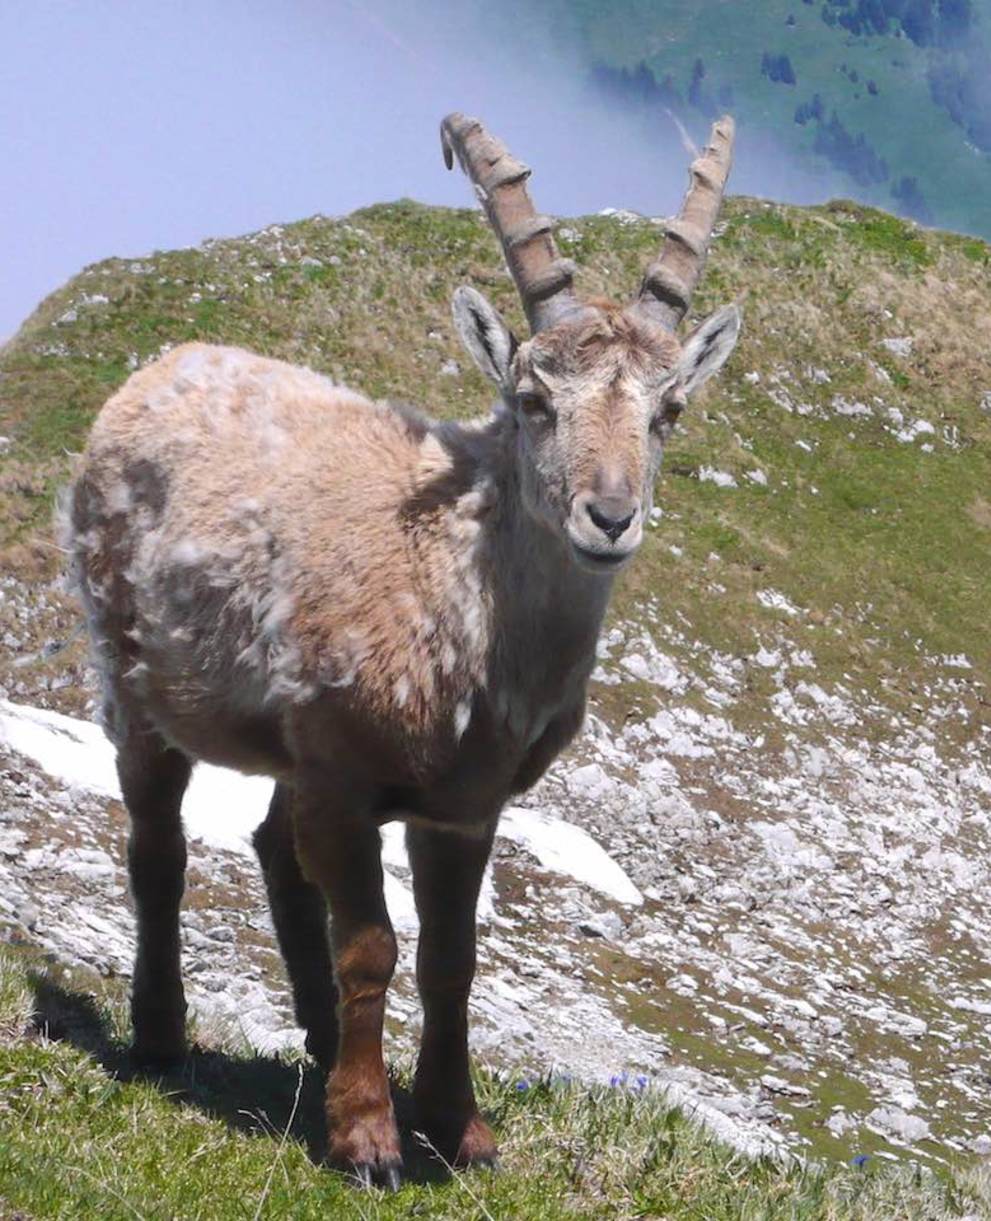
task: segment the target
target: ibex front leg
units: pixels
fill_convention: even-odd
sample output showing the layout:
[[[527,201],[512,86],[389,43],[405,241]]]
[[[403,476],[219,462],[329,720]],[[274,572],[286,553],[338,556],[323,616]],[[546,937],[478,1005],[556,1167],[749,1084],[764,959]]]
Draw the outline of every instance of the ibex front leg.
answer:
[[[329,1160],[340,1168],[353,1171],[366,1185],[376,1178],[392,1188],[399,1185],[400,1147],[382,1051],[382,1037],[386,992],[396,964],[397,946],[384,901],[380,834],[369,818],[328,808],[327,787],[303,782],[298,785],[294,814],[297,851],[303,875],[322,890],[330,909],[332,947],[339,1002],[339,1042],[336,1063],[328,1079],[326,1102]]]
[[[469,838],[449,832],[408,827],[407,839],[420,927],[417,961],[417,979],[424,1012],[424,1027],[414,1087],[418,1121],[443,1156],[455,1165],[494,1164],[498,1153],[494,1136],[478,1112],[470,1076],[468,1048],[468,1002],[476,961],[476,904],[490,850],[494,828],[482,838]]]

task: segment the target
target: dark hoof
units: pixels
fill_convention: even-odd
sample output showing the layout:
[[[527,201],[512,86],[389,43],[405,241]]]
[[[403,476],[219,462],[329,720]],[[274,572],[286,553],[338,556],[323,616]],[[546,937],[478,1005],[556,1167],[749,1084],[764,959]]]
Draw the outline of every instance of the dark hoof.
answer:
[[[381,1186],[386,1192],[397,1192],[400,1187],[400,1169],[398,1165],[377,1166],[371,1163],[355,1163],[352,1167],[352,1173],[361,1188],[369,1189],[375,1186]]]
[[[449,1121],[429,1125],[426,1129],[427,1136],[431,1138],[432,1147],[442,1160],[452,1168],[459,1171],[477,1167],[493,1170],[498,1169],[498,1149],[492,1130],[477,1112],[466,1121],[460,1121],[452,1126]]]

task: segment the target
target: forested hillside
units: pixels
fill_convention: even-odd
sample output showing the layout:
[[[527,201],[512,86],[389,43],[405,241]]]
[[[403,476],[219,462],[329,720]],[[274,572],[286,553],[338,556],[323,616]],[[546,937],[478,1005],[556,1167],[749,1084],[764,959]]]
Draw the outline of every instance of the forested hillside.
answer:
[[[845,194],[929,224],[991,237],[991,0],[664,0],[535,0],[531,5],[509,0],[497,24],[478,2],[467,0],[467,8],[475,11],[474,37],[504,38],[510,54],[521,54],[534,43],[544,48],[540,70],[550,72],[555,59],[588,80],[596,96],[636,120],[648,141],[671,129],[673,115],[700,142],[713,115],[730,109],[742,125],[736,185],[746,176],[746,190],[771,194],[805,203]]]
[[[690,4],[644,5],[630,0],[601,5],[579,4],[581,33],[593,76],[605,97],[646,110],[667,107],[686,120],[733,108],[747,122],[772,128],[803,162],[813,159],[846,177],[858,195],[924,222],[991,234],[991,6],[984,0],[774,0],[754,5],[708,0]]]

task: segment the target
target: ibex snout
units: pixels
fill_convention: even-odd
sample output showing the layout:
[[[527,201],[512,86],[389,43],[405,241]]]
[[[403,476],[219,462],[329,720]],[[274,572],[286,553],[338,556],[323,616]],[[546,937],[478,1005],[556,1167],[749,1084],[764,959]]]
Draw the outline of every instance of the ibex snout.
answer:
[[[594,524],[605,534],[611,544],[616,544],[632,523],[639,510],[639,502],[617,497],[608,497],[589,501],[585,505],[586,511]]]
[[[586,492],[575,496],[568,524],[568,535],[579,561],[598,570],[617,567],[633,555],[642,540],[642,508],[640,499],[625,494]]]

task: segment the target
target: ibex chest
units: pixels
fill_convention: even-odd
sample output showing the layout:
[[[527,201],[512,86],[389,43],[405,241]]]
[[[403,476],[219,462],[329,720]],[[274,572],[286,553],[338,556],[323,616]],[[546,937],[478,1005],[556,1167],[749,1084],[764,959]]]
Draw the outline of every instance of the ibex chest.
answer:
[[[440,748],[419,781],[407,790],[411,814],[452,826],[493,819],[509,798],[534,784],[577,731],[582,722],[589,665],[584,660],[552,683],[506,686],[497,685],[475,693],[470,720],[453,749]]]
[[[513,794],[533,784],[571,737],[580,723],[583,706],[582,700],[564,707],[545,708],[529,722],[526,737],[519,737],[484,710],[475,718],[453,752],[437,762],[437,766],[403,784],[382,786],[377,803],[379,821],[419,821],[460,831],[490,823]]]

